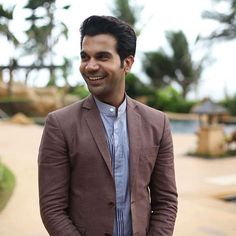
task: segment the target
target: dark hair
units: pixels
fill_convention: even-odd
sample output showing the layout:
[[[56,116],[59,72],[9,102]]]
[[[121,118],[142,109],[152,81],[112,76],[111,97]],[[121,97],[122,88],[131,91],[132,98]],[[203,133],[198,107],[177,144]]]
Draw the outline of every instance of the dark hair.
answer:
[[[136,46],[136,35],[132,27],[127,23],[121,20],[111,16],[101,16],[93,15],[84,20],[80,28],[81,36],[81,40],[80,45],[82,49],[82,42],[85,35],[92,36],[94,36],[100,34],[109,34],[113,36],[117,41],[117,45],[116,49],[123,65],[123,63],[124,59],[130,55],[135,56]]]

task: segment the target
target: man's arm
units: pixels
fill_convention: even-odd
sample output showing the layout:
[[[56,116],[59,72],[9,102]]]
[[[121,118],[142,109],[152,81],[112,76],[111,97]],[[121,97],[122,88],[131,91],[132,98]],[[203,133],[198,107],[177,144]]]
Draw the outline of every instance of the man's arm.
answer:
[[[177,193],[175,179],[174,163],[173,146],[169,123],[165,115],[165,124],[162,139],[160,145],[158,154],[151,178],[150,186],[151,200],[151,205],[152,211],[150,220],[148,236],[171,236],[173,233],[177,211]]]
[[[68,158],[66,141],[58,122],[54,114],[49,114],[45,126],[39,150],[38,164],[39,166],[39,189],[40,211],[43,222],[48,232],[52,236],[81,236],[80,234],[69,218],[68,213],[68,199],[70,180],[70,175],[69,158]]]

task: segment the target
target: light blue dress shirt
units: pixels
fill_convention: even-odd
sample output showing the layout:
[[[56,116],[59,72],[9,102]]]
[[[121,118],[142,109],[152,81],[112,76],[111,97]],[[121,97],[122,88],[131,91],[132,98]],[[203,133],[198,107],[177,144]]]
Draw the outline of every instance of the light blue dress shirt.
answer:
[[[116,189],[116,215],[114,225],[113,236],[132,236],[132,225],[131,216],[130,197],[129,174],[129,153],[128,132],[127,128],[126,107],[126,98],[124,101],[119,107],[117,112],[115,107],[111,106],[100,101],[95,98],[95,101],[99,110],[106,132],[107,143],[109,148],[110,154],[112,161],[112,166]]]

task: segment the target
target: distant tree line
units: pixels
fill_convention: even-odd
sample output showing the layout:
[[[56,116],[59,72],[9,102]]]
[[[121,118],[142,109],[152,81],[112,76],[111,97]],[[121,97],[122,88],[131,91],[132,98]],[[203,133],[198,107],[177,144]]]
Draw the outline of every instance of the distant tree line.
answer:
[[[28,28],[23,31],[26,39],[24,42],[20,42],[15,35],[9,28],[10,23],[13,19],[13,15],[15,6],[5,9],[3,4],[0,5],[0,34],[4,37],[6,37],[8,41],[15,49],[16,53],[9,60],[8,65],[0,66],[0,72],[5,69],[9,69],[9,80],[8,85],[9,95],[11,95],[11,86],[13,78],[13,72],[19,69],[25,69],[25,83],[26,83],[31,72],[37,70],[46,69],[49,73],[48,85],[55,85],[58,76],[64,78],[66,84],[68,83],[67,78],[71,68],[70,59],[63,57],[59,58],[60,64],[55,63],[55,58],[60,56],[55,54],[55,47],[61,38],[68,39],[68,29],[66,25],[55,16],[58,11],[67,11],[71,6],[66,5],[59,9],[56,5],[56,0],[29,0],[24,7],[29,13],[25,20],[28,24]],[[23,59],[27,57],[30,64],[22,64]]]
[[[187,101],[186,98],[189,92],[198,86],[205,65],[208,61],[208,57],[204,56],[198,61],[194,61],[187,39],[183,31],[168,31],[166,34],[166,38],[170,48],[171,54],[161,48],[155,51],[146,52],[142,63],[144,71],[148,76],[150,80],[150,85],[146,85],[139,81],[139,77],[132,75],[127,77],[127,87],[132,96],[137,97],[141,95],[145,95],[151,97],[149,101],[152,106],[162,109],[180,112],[188,112],[195,101]],[[208,37],[201,37],[201,34],[197,37],[196,42],[202,41],[215,42],[219,40],[232,40],[236,38],[236,0],[211,0],[217,3],[215,4],[224,3],[228,5],[228,11],[224,13],[216,11],[204,11],[202,15],[204,18],[214,20],[219,23],[219,27],[210,33]],[[136,27],[140,18],[141,11],[144,10],[142,6],[135,5],[131,0],[115,0],[114,3],[113,14],[118,17],[130,23],[140,35],[141,29]],[[236,114],[236,101],[236,96],[227,96],[222,102],[229,110],[232,114]],[[174,89],[173,84],[177,84],[181,89],[180,93]],[[138,8],[138,12],[134,10]]]
[[[87,95],[86,89],[79,84],[78,87],[71,87],[68,82],[68,77],[71,72],[71,59],[67,58],[62,55],[56,55],[55,48],[61,39],[68,40],[68,29],[65,23],[58,19],[56,12],[67,12],[71,5],[65,5],[59,9],[55,0],[28,0],[24,7],[29,13],[25,19],[28,24],[28,26],[24,33],[26,40],[20,43],[16,36],[9,28],[10,22],[13,20],[14,6],[6,9],[3,4],[0,4],[0,36],[5,37],[18,53],[9,59],[8,65],[0,66],[0,81],[2,77],[1,74],[3,69],[9,69],[9,95],[11,95],[11,86],[15,70],[21,69],[25,69],[25,83],[27,83],[29,77],[33,71],[45,69],[49,72],[48,86],[57,84],[58,77],[63,78],[68,91],[74,94],[79,93],[83,96]],[[166,39],[169,46],[169,50],[160,49],[144,53],[142,63],[144,73],[149,77],[149,83],[145,83],[136,75],[131,73],[126,80],[127,93],[134,98],[146,96],[149,104],[160,109],[164,109],[168,107],[173,110],[178,111],[188,111],[193,103],[186,100],[188,93],[198,86],[203,71],[208,58],[204,56],[199,61],[193,60],[193,53],[190,48],[186,35],[181,31],[166,31]],[[225,3],[228,7],[228,11],[224,13],[216,11],[204,11],[202,17],[219,22],[219,27],[212,32],[206,37],[199,36],[197,41],[205,41],[216,42],[219,40],[233,40],[236,36],[236,0],[211,0],[220,3]],[[114,16],[126,21],[133,26],[138,36],[142,33],[142,27],[140,27],[140,19],[144,6],[138,5],[130,0],[114,0],[111,11]],[[22,60],[26,57],[30,58],[30,64],[26,65],[22,64]],[[223,103],[226,105],[234,99],[228,96]],[[167,101],[176,103],[176,107],[174,108],[167,104]],[[60,64],[57,64],[55,58],[59,58]],[[175,85],[179,86],[180,90],[175,90]]]

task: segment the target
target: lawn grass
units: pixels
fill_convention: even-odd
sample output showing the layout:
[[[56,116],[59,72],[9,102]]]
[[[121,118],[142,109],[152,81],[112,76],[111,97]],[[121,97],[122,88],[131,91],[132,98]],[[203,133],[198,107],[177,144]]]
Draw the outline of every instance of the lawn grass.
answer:
[[[216,156],[211,155],[207,154],[205,154],[194,152],[189,152],[185,155],[192,157],[197,157],[205,159],[213,159],[211,160],[215,159],[228,158],[232,158],[230,157],[235,158],[236,156],[236,152],[234,149],[233,151],[229,151],[224,154]]]
[[[6,205],[13,192],[15,184],[15,177],[11,171],[4,165],[0,162],[0,210],[1,212]]]

